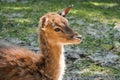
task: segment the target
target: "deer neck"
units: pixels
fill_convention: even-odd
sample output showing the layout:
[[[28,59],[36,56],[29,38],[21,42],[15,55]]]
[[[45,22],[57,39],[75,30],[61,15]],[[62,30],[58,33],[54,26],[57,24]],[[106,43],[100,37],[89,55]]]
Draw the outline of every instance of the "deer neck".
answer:
[[[62,76],[64,72],[65,63],[64,60],[63,49],[63,45],[58,44],[55,42],[50,42],[52,41],[48,39],[47,35],[43,32],[41,30],[40,35],[40,43],[41,53],[43,54],[45,61],[44,59],[45,64],[45,68],[43,68],[47,71],[48,75],[52,76],[53,75],[54,75],[54,79],[57,80],[61,80]]]

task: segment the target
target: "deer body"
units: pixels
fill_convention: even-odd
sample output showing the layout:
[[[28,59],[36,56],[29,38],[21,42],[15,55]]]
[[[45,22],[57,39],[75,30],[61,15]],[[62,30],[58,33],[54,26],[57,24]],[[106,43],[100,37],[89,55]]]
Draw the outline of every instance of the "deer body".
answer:
[[[40,19],[40,23],[38,27],[38,33],[39,41],[40,45],[41,53],[37,54],[33,53],[33,52],[26,49],[22,48],[18,46],[14,46],[8,43],[0,42],[0,80],[62,80],[63,74],[64,76],[65,63],[63,51],[64,51],[63,46],[67,44],[76,44],[80,43],[81,39],[81,37],[68,27],[68,22],[66,18],[63,17],[67,14],[71,7],[68,7],[60,13],[50,13],[46,14]]]

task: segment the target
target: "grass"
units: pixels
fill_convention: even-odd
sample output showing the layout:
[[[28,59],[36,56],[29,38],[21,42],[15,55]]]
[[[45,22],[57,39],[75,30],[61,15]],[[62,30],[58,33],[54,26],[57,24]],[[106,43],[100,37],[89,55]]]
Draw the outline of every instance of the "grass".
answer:
[[[17,2],[8,2],[0,1],[0,38],[2,39],[6,37],[11,37],[16,38],[16,37],[20,39],[20,40],[27,41],[29,40],[29,35],[36,33],[36,31],[39,19],[42,15],[48,12],[54,12],[61,10],[67,6],[73,4],[74,6],[73,8],[67,17],[70,22],[70,27],[71,27],[78,32],[83,35],[83,41],[81,45],[78,45],[79,48],[84,50],[86,52],[85,53],[89,54],[89,55],[94,53],[97,51],[110,51],[114,46],[114,42],[119,43],[120,45],[120,37],[115,38],[114,35],[118,33],[117,31],[113,30],[113,26],[114,27],[116,23],[120,23],[120,1],[118,0],[73,0],[29,0],[26,2],[18,0]],[[79,65],[75,64],[74,66],[75,66],[79,69],[77,70],[82,70],[82,67],[88,65],[90,65],[86,68],[90,70],[87,72],[83,73],[83,76],[88,76],[88,74],[93,75],[95,75],[92,73],[96,71],[100,72],[105,73],[112,75],[116,74],[120,74],[120,72],[119,72],[112,68],[108,67],[104,67],[98,66],[85,60],[86,61]],[[120,52],[114,50],[112,52],[118,55],[120,55]],[[89,71],[93,71],[91,72],[89,72]]]
[[[82,77],[84,77],[93,76],[98,74],[99,75],[104,75],[105,76],[110,75],[108,76],[113,77],[117,75],[120,76],[119,74],[119,70],[109,66],[103,66],[96,64],[95,64],[88,60],[83,60],[85,59],[81,60],[77,60],[79,61],[73,63],[72,65],[76,66],[74,68],[78,70],[76,71],[80,71],[77,73],[80,73]],[[70,70],[71,68],[72,67],[67,68]]]

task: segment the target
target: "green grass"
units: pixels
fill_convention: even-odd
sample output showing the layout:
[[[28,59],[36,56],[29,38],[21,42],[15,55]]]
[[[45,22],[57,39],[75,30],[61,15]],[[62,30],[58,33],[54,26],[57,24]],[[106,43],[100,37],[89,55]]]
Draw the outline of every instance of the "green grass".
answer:
[[[83,42],[80,44],[82,45],[78,45],[80,49],[82,49],[88,54],[92,54],[99,50],[102,51],[110,51],[110,49],[114,47],[114,42],[120,43],[120,37],[116,38],[115,39],[113,35],[117,33],[117,31],[114,31],[113,28],[115,25],[115,23],[120,23],[120,0],[34,0],[28,0],[28,2],[24,3],[19,0],[17,1],[19,2],[4,2],[0,1],[0,37],[1,39],[7,37],[19,38],[19,39],[24,41],[28,41],[29,37],[28,36],[32,34],[37,32],[37,28],[39,20],[40,17],[44,14],[48,12],[54,12],[59,11],[63,9],[69,5],[73,4],[74,6],[73,8],[67,17],[70,23],[70,27],[71,27],[79,33],[83,35]],[[79,65],[75,64],[76,68],[78,68],[78,70],[82,70],[83,68],[81,67],[86,66],[88,67],[86,67],[89,71],[82,74],[84,75],[82,76],[95,75],[92,73],[97,71],[100,72],[104,74],[105,73],[112,75],[116,74],[120,74],[118,71],[112,68],[108,67],[101,67],[90,62],[86,60],[81,64]],[[111,51],[114,53],[120,55],[120,52],[115,51]],[[95,32],[98,36],[92,35],[91,32]],[[91,71],[93,72],[89,72],[90,70]],[[108,30],[105,29],[107,28]]]
[[[72,65],[76,66],[74,68],[78,70],[79,71],[80,71],[82,77],[93,76],[97,74],[107,75],[115,77],[113,76],[118,75],[119,75],[120,71],[119,70],[109,66],[101,66],[97,64],[95,64],[89,61],[90,60],[86,60],[82,59],[84,60],[78,60],[78,61],[73,63]],[[70,69],[69,67],[68,69]]]

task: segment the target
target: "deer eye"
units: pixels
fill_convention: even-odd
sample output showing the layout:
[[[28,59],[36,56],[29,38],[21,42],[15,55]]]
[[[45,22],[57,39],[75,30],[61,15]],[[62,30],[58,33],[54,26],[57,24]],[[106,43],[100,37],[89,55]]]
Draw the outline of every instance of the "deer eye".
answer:
[[[61,31],[61,29],[57,28],[53,29],[57,32]]]

